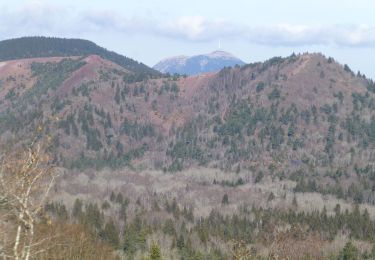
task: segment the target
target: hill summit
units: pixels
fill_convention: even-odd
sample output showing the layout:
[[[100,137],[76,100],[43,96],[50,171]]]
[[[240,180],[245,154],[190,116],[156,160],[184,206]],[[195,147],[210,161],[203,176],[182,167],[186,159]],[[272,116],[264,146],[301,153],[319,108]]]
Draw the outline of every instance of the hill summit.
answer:
[[[114,62],[127,70],[139,75],[155,76],[160,74],[158,72],[139,62],[99,46],[93,42],[81,39],[71,39],[51,37],[23,37],[21,38],[11,39],[0,41],[0,61],[32,58],[49,57],[61,57],[82,56],[97,55],[104,59]]]
[[[212,72],[218,71],[225,67],[232,67],[236,65],[244,65],[245,63],[241,60],[230,53],[226,52],[222,50],[218,50],[211,53],[192,56],[177,56],[165,59],[156,64],[153,68],[163,73],[169,73],[174,74],[174,73],[190,75],[194,75],[203,73]]]

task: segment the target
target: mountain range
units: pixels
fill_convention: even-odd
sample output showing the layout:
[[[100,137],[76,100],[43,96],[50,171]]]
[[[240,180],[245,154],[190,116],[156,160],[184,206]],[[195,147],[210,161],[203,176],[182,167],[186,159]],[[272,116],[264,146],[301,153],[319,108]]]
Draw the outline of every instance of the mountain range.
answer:
[[[216,72],[226,67],[240,66],[245,64],[243,61],[229,53],[221,50],[217,50],[209,54],[198,55],[192,56],[178,56],[165,59],[157,63],[153,68],[163,73],[177,74],[184,75],[193,75],[210,72]]]
[[[126,67],[88,51],[79,54],[79,49],[67,44],[66,49],[78,50],[63,57],[49,57],[37,58],[29,51],[15,56],[32,58],[4,61],[0,63],[0,119],[0,129],[4,136],[25,135],[39,122],[43,122],[54,136],[56,161],[65,167],[118,167],[143,161],[151,167],[173,171],[196,165],[226,169],[242,168],[256,171],[265,170],[275,166],[288,177],[299,167],[313,167],[325,181],[324,173],[329,169],[340,168],[343,163],[348,167],[358,167],[374,157],[372,150],[374,140],[375,119],[373,113],[374,95],[371,81],[360,75],[355,75],[349,68],[319,54],[304,54],[281,58],[276,57],[264,62],[224,68],[221,72],[188,77],[165,77],[141,64],[144,79],[132,80],[141,67],[129,59]],[[4,46],[1,53],[9,53]],[[9,46],[12,51],[17,43]],[[58,122],[51,121],[51,118],[58,118]]]
[[[262,62],[216,67],[214,72],[183,76],[158,68],[162,73],[141,63],[104,49],[89,41],[38,37],[29,37],[0,42],[0,146],[5,152],[29,145],[31,141],[46,140],[52,163],[63,173],[54,190],[54,199],[67,203],[75,222],[84,223],[99,240],[114,244],[112,248],[130,257],[144,255],[147,237],[149,242],[161,237],[167,241],[161,246],[170,259],[185,256],[208,259],[230,259],[231,240],[243,240],[265,259],[273,253],[293,259],[304,259],[307,255],[314,259],[324,259],[339,252],[337,244],[346,236],[362,243],[373,243],[374,221],[369,218],[375,213],[375,83],[361,73],[354,73],[350,67],[320,53],[293,54],[287,57],[274,57]],[[67,221],[69,215],[63,204],[46,205],[46,212]],[[215,51],[209,58],[233,60],[231,55]],[[85,208],[78,198],[88,198]],[[102,202],[101,208],[91,203],[95,200]],[[187,58],[179,58],[185,61],[178,64],[190,64]],[[109,233],[118,240],[108,240]]]

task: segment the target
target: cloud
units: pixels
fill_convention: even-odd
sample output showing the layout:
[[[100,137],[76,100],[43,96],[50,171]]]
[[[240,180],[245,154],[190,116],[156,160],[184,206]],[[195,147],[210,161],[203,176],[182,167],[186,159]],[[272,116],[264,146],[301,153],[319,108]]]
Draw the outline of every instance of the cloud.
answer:
[[[50,35],[72,37],[79,37],[83,35],[112,32],[122,34],[136,34],[149,35],[183,41],[202,42],[217,41],[218,39],[237,40],[255,44],[270,46],[290,46],[327,45],[351,47],[375,47],[375,26],[362,24],[354,25],[311,25],[283,23],[265,26],[256,26],[234,23],[230,21],[221,19],[208,19],[202,16],[184,16],[173,19],[163,20],[151,17],[127,17],[113,10],[99,10],[76,11],[72,8],[53,5],[44,1],[33,1],[18,9],[11,10],[4,7],[0,9],[0,16],[2,20],[0,27],[0,38],[7,38],[28,35]]]
[[[347,47],[370,47],[375,46],[375,28],[367,25],[328,25],[310,26],[300,25],[280,24],[278,25],[261,28],[251,27],[253,28],[248,28],[250,42],[251,41],[258,44],[277,46],[293,46],[300,45],[298,46],[311,45],[331,45]]]
[[[158,27],[158,30],[162,33],[174,35],[178,35],[184,37],[185,37],[191,40],[198,38],[207,33],[207,24],[204,18],[200,16],[192,16],[188,17],[181,17],[174,21],[171,21],[165,24]]]
[[[216,40],[220,38],[227,38],[243,40],[252,43],[270,46],[295,46],[318,45],[332,45],[350,47],[375,47],[375,27],[367,25],[315,25],[315,26],[299,24],[290,24],[284,23],[266,26],[252,26],[241,24],[236,24],[226,21],[209,21],[201,17],[191,17],[183,17],[158,27],[158,33],[171,37],[180,38],[181,40],[198,41],[209,41]]]
[[[212,21],[208,20],[201,16],[183,16],[171,21],[165,22],[160,22],[156,29],[156,33],[163,35],[167,37],[175,38],[179,38],[183,40],[196,41],[209,41],[216,40],[220,38],[241,38],[246,33],[245,28],[241,25],[235,25],[225,20],[216,20]]]
[[[15,10],[0,6],[0,15],[1,19],[0,32],[0,37],[3,38],[17,36],[20,34],[25,35],[38,35],[47,34],[64,33],[69,28],[70,22],[70,18],[69,9],[49,4],[42,1],[31,1],[20,8]]]

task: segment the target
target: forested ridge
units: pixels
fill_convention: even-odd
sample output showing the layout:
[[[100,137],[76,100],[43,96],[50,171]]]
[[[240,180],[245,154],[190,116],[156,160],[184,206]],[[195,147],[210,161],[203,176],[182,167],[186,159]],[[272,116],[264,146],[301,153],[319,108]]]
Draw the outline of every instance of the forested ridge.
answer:
[[[39,147],[29,147],[45,140],[48,144],[44,149],[46,162],[34,171],[52,168],[60,175],[52,189],[45,191],[42,185],[37,187],[51,195],[40,207],[32,208],[35,212],[32,219],[23,217],[24,207],[11,200],[15,189],[0,195],[0,225],[11,223],[6,230],[10,237],[15,237],[19,225],[23,238],[33,237],[30,230],[35,229],[36,239],[54,233],[71,236],[77,247],[60,237],[51,239],[67,257],[90,259],[93,249],[96,254],[133,259],[267,259],[283,258],[300,259],[374,259],[375,205],[375,103],[374,82],[359,72],[354,73],[350,68],[320,54],[302,54],[272,58],[264,62],[224,69],[219,72],[190,77],[151,74],[132,63],[122,68],[102,50],[98,54],[96,44],[91,51],[81,52],[87,42],[60,39],[24,38],[0,66],[0,144],[5,157],[4,164],[15,163],[0,172],[0,177],[15,187],[32,183],[13,183],[12,174],[21,173],[16,166],[33,165]],[[12,251],[14,244],[4,243],[2,252],[12,254],[31,251],[26,243]],[[55,251],[49,249],[39,255],[40,259],[55,257]],[[51,47],[31,43],[29,48],[22,49],[23,44],[36,39]],[[86,250],[80,250],[79,236],[84,238]],[[32,58],[23,60],[9,60],[14,58]],[[32,201],[40,199],[37,192]],[[12,150],[20,150],[20,154],[13,154]],[[41,60],[31,59],[40,56],[45,58]],[[27,162],[18,163],[25,156]]]
[[[19,59],[42,57],[61,57],[77,56],[98,55],[103,58],[111,61],[137,74],[144,74],[144,76],[150,75],[155,76],[160,75],[160,73],[145,65],[134,60],[101,47],[90,41],[81,39],[70,39],[50,37],[24,37],[0,41],[0,61]]]

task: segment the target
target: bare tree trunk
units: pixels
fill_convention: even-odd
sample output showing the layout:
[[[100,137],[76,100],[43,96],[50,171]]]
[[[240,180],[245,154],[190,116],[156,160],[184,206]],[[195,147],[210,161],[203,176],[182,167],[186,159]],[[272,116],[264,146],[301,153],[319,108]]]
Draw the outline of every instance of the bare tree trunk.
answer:
[[[21,234],[22,232],[22,227],[20,223],[17,228],[17,232],[14,245],[13,251],[15,259],[17,260],[21,259],[19,257],[18,249],[20,241]],[[23,217],[23,213],[20,213],[19,219],[22,219]]]
[[[33,244],[34,232],[34,225],[32,222],[30,225],[30,232],[29,230],[30,234],[29,239],[26,251],[25,260],[29,260],[30,256],[31,248]]]

